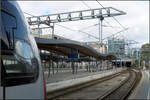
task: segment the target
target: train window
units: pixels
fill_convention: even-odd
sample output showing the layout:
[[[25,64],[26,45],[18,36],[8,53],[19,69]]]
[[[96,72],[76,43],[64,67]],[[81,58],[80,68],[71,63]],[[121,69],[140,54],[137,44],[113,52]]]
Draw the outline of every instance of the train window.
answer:
[[[11,16],[5,12],[3,12],[1,17],[2,25],[2,31],[1,46],[2,44],[1,52],[2,70],[3,70],[2,74],[2,84],[0,85],[7,86],[12,86],[24,84],[35,82],[37,80],[39,72],[38,62],[35,56],[34,55],[33,50],[29,42],[22,39],[14,38],[14,24],[16,28],[16,23],[15,18]],[[12,21],[9,20],[11,19]],[[10,21],[5,21],[8,20]],[[12,47],[14,48],[9,48]]]
[[[14,51],[4,50],[3,49],[1,53],[2,61],[5,71],[5,75],[4,78],[6,79],[4,83],[2,84],[5,84],[7,86],[17,85],[29,83],[36,81],[39,72],[38,71],[38,62],[36,58],[34,57],[32,49],[30,45],[26,42],[22,40],[16,40],[15,43],[15,49]]]
[[[15,48],[14,47],[14,31],[17,27],[16,28],[17,24],[16,26],[16,20],[14,16],[10,14],[3,10],[1,10],[2,15],[1,13],[1,19],[0,19],[2,23],[2,32],[3,30],[2,36],[5,37],[5,41],[7,41],[8,47],[6,48],[11,49]],[[2,47],[3,49],[3,45],[2,43]]]
[[[19,54],[17,55],[25,59],[32,59],[33,58],[33,54],[32,49],[30,45],[31,44],[29,44],[26,42],[22,40],[17,40],[15,44],[16,44],[15,47],[16,54]]]

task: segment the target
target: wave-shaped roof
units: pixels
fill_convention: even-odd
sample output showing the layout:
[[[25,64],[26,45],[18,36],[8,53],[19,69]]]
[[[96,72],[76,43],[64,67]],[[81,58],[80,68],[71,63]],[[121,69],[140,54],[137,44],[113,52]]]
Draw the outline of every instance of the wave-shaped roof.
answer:
[[[109,60],[113,60],[117,58],[113,55],[107,54],[102,54],[96,51],[96,50],[89,46],[85,43],[75,41],[67,39],[51,39],[41,38],[35,37],[35,39],[40,50],[41,49],[46,50],[60,55],[67,56],[72,52],[78,52],[80,55],[80,57],[87,57],[87,56],[96,58],[97,59]],[[74,51],[71,51],[72,50]]]

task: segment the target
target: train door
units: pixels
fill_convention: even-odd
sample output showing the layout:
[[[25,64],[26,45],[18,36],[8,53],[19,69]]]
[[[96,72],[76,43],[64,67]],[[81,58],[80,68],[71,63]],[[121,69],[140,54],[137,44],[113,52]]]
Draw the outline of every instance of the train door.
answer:
[[[42,69],[40,61],[40,59],[37,46],[35,41],[30,32],[28,28],[27,22],[26,22],[22,12],[21,11],[18,5],[15,1],[4,1],[2,2],[1,13],[1,19],[0,17],[1,23],[1,35],[0,33],[1,39],[1,66],[1,76],[0,99],[44,99],[44,93],[46,93],[44,89],[44,85]]]

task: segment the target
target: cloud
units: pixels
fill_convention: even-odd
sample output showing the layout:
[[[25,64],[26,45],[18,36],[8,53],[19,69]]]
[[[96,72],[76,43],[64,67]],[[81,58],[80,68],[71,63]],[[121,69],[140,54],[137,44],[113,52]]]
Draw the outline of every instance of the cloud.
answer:
[[[128,13],[125,15],[117,16],[116,19],[125,27],[129,27],[129,30],[126,32],[121,33],[126,37],[126,38],[142,42],[139,46],[141,46],[142,43],[144,43],[148,42],[149,26],[149,1],[103,1],[98,1],[105,7],[113,7],[126,12]],[[90,9],[81,1],[18,1],[18,2],[21,7],[23,11],[34,15],[41,15],[57,13],[66,12],[72,11]],[[67,37],[67,38],[76,40],[81,41],[97,41],[97,40],[91,37],[89,38],[90,37],[86,34],[81,33],[76,31],[71,31],[55,25],[55,33],[59,35]],[[78,21],[70,22],[58,23],[58,24],[74,29],[78,30],[91,25],[98,23],[98,19],[94,19],[92,20]],[[121,30],[123,30],[122,29],[118,23],[112,18],[106,18],[105,20],[111,24],[112,26],[116,26],[121,28],[116,28],[104,27],[103,30],[103,36],[104,38]],[[98,26],[96,26],[88,29],[82,30],[84,31],[94,35],[98,37],[99,35]],[[101,6],[95,1],[83,1],[91,8],[101,8]],[[106,25],[110,26],[105,22],[102,23]]]

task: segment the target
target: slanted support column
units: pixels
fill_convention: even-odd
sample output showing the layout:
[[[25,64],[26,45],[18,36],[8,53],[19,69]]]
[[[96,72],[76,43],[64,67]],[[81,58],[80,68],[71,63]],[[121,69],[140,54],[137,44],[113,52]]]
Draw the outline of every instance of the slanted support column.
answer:
[[[54,76],[54,67],[53,60],[51,58],[50,62],[52,67],[52,72]],[[52,58],[52,53],[50,53],[51,57]]]
[[[52,59],[51,62],[53,75],[55,74],[54,71],[54,63]]]
[[[56,65],[57,63],[57,74],[58,72],[59,61],[57,61]]]
[[[79,66],[78,65],[79,69],[82,69],[81,65],[81,61],[78,62]]]
[[[72,74],[76,73],[75,72],[74,63],[72,59],[71,64],[72,70]]]
[[[48,79],[50,77],[51,65],[50,60],[49,58],[48,64],[49,68],[48,69]]]
[[[98,63],[99,71],[101,71],[101,60],[99,60]]]
[[[120,58],[120,67],[122,67],[122,60]]]
[[[110,61],[106,60],[107,67],[107,71],[109,67],[109,64],[108,66],[109,62]]]
[[[94,58],[92,56],[92,72],[96,71],[95,70],[94,62]]]
[[[88,73],[89,62],[87,61],[85,65],[87,71]]]
[[[88,63],[87,70],[89,73],[90,62],[89,60]]]
[[[117,68],[117,60],[115,60],[115,68]]]
[[[77,75],[78,67],[78,62],[76,62],[76,67],[75,65],[76,70],[75,71]]]
[[[101,60],[100,63],[101,63],[100,66],[100,70],[102,70],[103,66],[103,60]]]
[[[78,70],[79,64],[79,57],[80,59],[79,51],[80,50],[76,49],[77,55],[78,55],[75,68],[76,68],[76,75]]]
[[[91,60],[89,63],[89,72],[91,72]]]
[[[74,59],[72,56],[73,52],[73,51],[72,47],[70,50],[71,58],[70,57],[71,61],[72,74],[76,73],[75,72]]]
[[[94,64],[94,57],[92,57],[92,72],[95,72],[95,68],[96,66]]]
[[[96,60],[96,73],[98,70],[97,59]]]
[[[91,72],[91,59],[89,62],[88,71]],[[90,57],[89,56],[89,58],[90,58]]]
[[[110,68],[113,69],[112,62],[112,60],[110,60]]]

